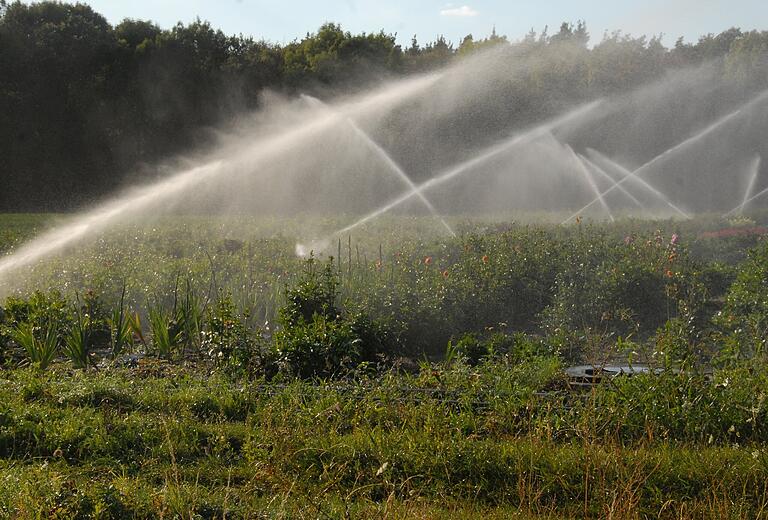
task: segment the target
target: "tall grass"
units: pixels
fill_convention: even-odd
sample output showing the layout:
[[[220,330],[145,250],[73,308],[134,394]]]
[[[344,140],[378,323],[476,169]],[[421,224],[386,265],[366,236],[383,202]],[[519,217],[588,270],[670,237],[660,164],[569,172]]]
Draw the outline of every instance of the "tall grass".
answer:
[[[77,304],[74,310],[74,318],[69,331],[66,335],[62,349],[64,354],[69,358],[75,368],[87,369],[90,363],[91,338],[92,334],[90,318]]]
[[[112,358],[116,358],[121,355],[125,348],[131,344],[131,330],[130,321],[125,304],[126,287],[124,283],[118,305],[112,309],[110,318],[106,319],[110,332],[110,347]]]
[[[152,343],[152,347],[159,357],[166,359],[171,359],[178,350],[180,344],[181,332],[174,318],[173,314],[159,305],[148,305],[148,311],[149,325],[151,333]]]
[[[30,362],[42,370],[46,369],[56,356],[59,346],[59,340],[58,333],[54,325],[49,325],[44,331],[41,338],[37,338],[36,329],[32,323],[21,323],[11,330],[11,338],[24,349]]]

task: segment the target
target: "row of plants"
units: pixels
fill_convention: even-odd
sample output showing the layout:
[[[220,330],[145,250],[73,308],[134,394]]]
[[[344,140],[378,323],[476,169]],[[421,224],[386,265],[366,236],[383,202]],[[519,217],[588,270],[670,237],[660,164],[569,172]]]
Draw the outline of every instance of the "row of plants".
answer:
[[[280,374],[304,378],[337,375],[356,368],[362,363],[375,363],[380,355],[395,355],[398,351],[398,340],[385,325],[360,312],[350,313],[337,308],[337,279],[331,262],[322,267],[313,258],[305,264],[305,274],[295,286],[286,289],[285,304],[280,310],[277,329],[272,331],[252,323],[249,312],[237,309],[230,295],[219,293],[213,301],[200,296],[188,280],[176,286],[172,305],[167,307],[159,302],[149,302],[142,313],[127,309],[122,297],[119,305],[107,312],[96,293],[89,292],[69,303],[59,292],[35,292],[28,298],[9,298],[0,314],[0,339],[4,354],[44,370],[56,359],[65,358],[77,369],[87,369],[101,363],[136,363],[136,354],[171,361],[199,361],[230,372],[273,375]]]
[[[765,281],[768,246],[760,245],[739,265],[727,265],[695,259],[677,234],[629,234],[622,239],[595,228],[577,234],[533,229],[514,230],[471,235],[437,245],[407,244],[394,257],[355,267],[331,256],[326,262],[311,258],[286,276],[279,291],[271,290],[275,312],[266,320],[257,301],[240,299],[216,285],[203,289],[193,274],[175,275],[171,290],[137,304],[128,297],[129,288],[124,283],[117,297],[87,291],[68,298],[57,291],[35,292],[28,297],[9,297],[0,311],[0,347],[6,358],[21,350],[28,361],[44,369],[59,356],[67,357],[76,368],[87,368],[102,359],[122,360],[127,352],[178,360],[205,360],[221,368],[305,377],[340,375],[362,363],[374,364],[384,358],[442,358],[449,343],[468,342],[466,334],[484,340],[498,333],[502,344],[521,334],[570,361],[607,359],[616,349],[642,353],[646,362],[652,355],[659,364],[701,363],[708,364],[735,361],[763,354],[768,315]]]
[[[767,500],[768,461],[765,396],[754,390],[765,386],[768,374],[762,363],[718,372],[714,385],[691,373],[668,373],[618,380],[581,396],[541,394],[560,380],[558,359],[544,355],[521,360],[501,358],[472,367],[459,358],[444,363],[423,363],[413,375],[390,370],[372,377],[362,373],[345,385],[296,381],[282,385],[236,379],[165,364],[166,378],[113,367],[99,372],[68,371],[62,365],[46,372],[25,368],[1,372],[0,381],[0,514],[18,518],[55,517],[149,518],[155,516],[242,518],[277,513],[291,517],[325,516],[301,497],[311,498],[331,517],[345,516],[344,501],[352,507],[346,514],[379,516],[397,503],[433,510],[452,505],[438,517],[452,518],[451,508],[474,518],[487,509],[503,517],[516,511],[560,517],[617,518],[654,517],[759,518]]]
[[[127,283],[114,294],[84,291],[70,295],[47,291],[7,299],[0,314],[0,348],[5,361],[0,372],[0,516],[19,518],[251,518],[255,517],[604,518],[760,518],[768,505],[768,401],[762,389],[768,382],[764,345],[768,314],[768,243],[761,243],[736,264],[705,258],[683,234],[580,226],[572,229],[506,228],[465,235],[454,241],[403,244],[396,255],[357,259],[352,246],[331,258],[280,266],[274,318],[222,286],[261,258],[248,243],[210,256],[217,282],[203,288],[196,274],[174,275],[167,292],[158,292],[138,305]],[[648,362],[663,370],[610,380],[583,393],[570,388],[562,366],[575,360],[602,361]]]

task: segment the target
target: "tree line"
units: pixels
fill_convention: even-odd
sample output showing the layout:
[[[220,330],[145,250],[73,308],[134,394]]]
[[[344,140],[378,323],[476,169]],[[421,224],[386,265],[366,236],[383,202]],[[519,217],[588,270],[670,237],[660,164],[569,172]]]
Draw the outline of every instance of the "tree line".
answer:
[[[557,32],[532,32],[514,43],[494,31],[482,40],[469,35],[456,45],[441,36],[423,45],[414,37],[409,46],[398,45],[395,35],[384,32],[352,34],[333,22],[324,24],[315,32],[283,46],[241,35],[228,36],[204,20],[163,29],[149,21],[127,19],[114,26],[87,5],[47,1],[31,4],[0,2],[0,211],[45,211],[73,209],[120,188],[143,180],[142,166],[205,144],[209,137],[205,130],[226,123],[244,111],[258,109],[265,88],[285,93],[351,91],[384,78],[399,77],[435,69],[491,46],[507,45],[526,55],[546,57],[541,67],[527,68],[525,88],[552,100],[565,91],[583,98],[626,91],[660,77],[671,69],[687,67],[722,57],[725,73],[757,85],[768,85],[768,32],[744,32],[735,28],[688,43],[680,39],[671,49],[664,46],[660,37],[635,37],[618,32],[606,34],[592,47],[585,22],[563,23]]]

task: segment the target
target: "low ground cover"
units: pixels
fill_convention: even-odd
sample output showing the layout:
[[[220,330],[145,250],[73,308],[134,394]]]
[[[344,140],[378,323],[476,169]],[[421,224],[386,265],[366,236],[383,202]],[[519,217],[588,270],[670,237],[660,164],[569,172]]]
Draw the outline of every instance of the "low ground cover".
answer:
[[[469,227],[457,238],[397,236],[385,229],[362,245],[340,240],[333,255],[298,260],[290,250],[295,241],[285,236],[222,235],[198,222],[157,224],[153,229],[126,229],[34,266],[23,285],[0,306],[0,513],[13,517],[345,517],[658,517],[756,518],[764,514],[768,476],[765,341],[768,318],[768,246],[759,233],[709,232],[719,229],[755,229],[764,224],[758,215],[749,221],[638,222],[562,227],[498,224]],[[609,380],[585,391],[572,388],[562,369],[571,363],[649,364],[651,373]],[[19,237],[35,233],[41,217],[15,217],[7,226]],[[18,247],[14,237],[2,247]]]

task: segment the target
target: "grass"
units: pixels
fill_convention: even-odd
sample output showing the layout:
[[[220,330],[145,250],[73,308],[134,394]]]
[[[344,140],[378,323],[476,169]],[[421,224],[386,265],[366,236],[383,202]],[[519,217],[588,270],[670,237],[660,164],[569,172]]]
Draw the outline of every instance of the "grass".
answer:
[[[148,226],[128,225],[34,266],[14,279],[16,297],[5,300],[0,322],[0,517],[25,518],[370,518],[758,518],[768,516],[768,399],[759,389],[768,387],[763,334],[768,320],[764,282],[768,248],[759,236],[705,231],[766,224],[765,214],[737,224],[706,216],[689,222],[620,221],[615,224],[559,226],[467,222],[460,237],[448,239],[427,230],[432,220],[390,217],[337,244],[333,260],[304,262],[293,255],[301,221],[171,218]],[[585,392],[569,391],[562,366],[578,361],[605,362],[614,359],[647,362],[666,371],[614,380]],[[46,224],[41,216],[0,216],[0,249],[12,248]]]
[[[520,368],[488,366],[476,370],[482,383],[465,366],[433,366],[414,376],[391,374],[346,385],[297,383],[272,386],[199,374],[164,364],[173,377],[148,376],[140,371],[71,372],[61,368],[44,375],[31,369],[6,370],[0,383],[0,455],[0,511],[16,518],[89,516],[136,518],[167,516],[214,518],[352,516],[502,518],[514,513],[524,517],[660,517],[759,518],[767,502],[768,454],[762,444],[751,442],[701,442],[685,434],[662,439],[639,435],[630,441],[610,432],[595,434],[601,416],[592,414],[590,405],[565,410],[539,399],[534,392],[552,373],[546,361]],[[471,383],[477,395],[456,402],[403,390],[427,385],[438,371],[447,391]],[[471,403],[481,392],[488,401],[483,408]],[[615,392],[606,386],[597,393]]]

